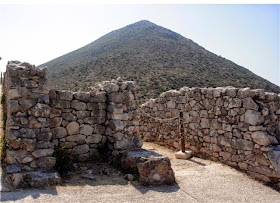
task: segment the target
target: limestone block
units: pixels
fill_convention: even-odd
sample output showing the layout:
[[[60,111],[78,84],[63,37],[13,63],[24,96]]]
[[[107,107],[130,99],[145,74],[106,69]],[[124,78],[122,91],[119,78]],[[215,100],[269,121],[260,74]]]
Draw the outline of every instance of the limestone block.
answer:
[[[75,111],[72,113],[76,115],[78,119],[83,119],[87,117],[90,117],[90,111]]]
[[[54,157],[41,157],[43,158],[39,158],[36,162],[37,167],[44,171],[49,171],[54,168],[56,162],[56,158]]]
[[[50,118],[52,118],[57,117],[61,115],[61,110],[60,109],[52,108],[50,110]]]
[[[80,128],[80,134],[87,135],[91,135],[93,132],[93,127],[89,125],[84,125],[84,126]]]
[[[245,123],[247,123],[251,125],[259,125],[263,123],[264,122],[264,118],[260,112],[258,112],[251,110],[247,110],[245,113]]]
[[[77,100],[73,100],[72,102],[71,100],[71,108],[75,108],[74,109],[79,111],[80,110],[84,111],[87,110],[87,104],[83,102],[81,102]]]
[[[68,123],[66,127],[68,134],[69,135],[78,134],[79,133],[79,129],[80,127],[78,123],[74,121],[69,123]]]
[[[55,99],[51,99],[50,104],[51,107],[61,109],[69,109],[70,107],[71,106],[69,101],[63,100],[57,98]]]
[[[76,121],[77,119],[77,117],[71,113],[69,112],[67,113],[62,113],[61,115],[64,120],[69,121]]]
[[[86,142],[87,144],[98,143],[100,143],[102,140],[102,135],[98,134],[93,134],[88,136],[87,135]]]
[[[185,160],[189,159],[192,155],[192,151],[188,151],[182,152],[183,151],[179,151],[175,153],[175,158],[180,159],[184,159]]]
[[[71,142],[76,142],[83,141],[87,138],[86,137],[85,135],[77,134],[79,135],[74,135],[68,136],[64,139],[66,139],[66,141]]]
[[[246,97],[248,98],[244,98],[243,101],[243,107],[247,108],[245,109],[250,109],[256,111],[257,111],[259,107],[254,101],[251,97]]]
[[[39,149],[35,150],[33,153],[32,151],[32,155],[36,158],[38,158],[48,156],[52,156],[52,155],[54,151],[54,149]]]
[[[71,153],[74,155],[83,154],[89,152],[89,146],[86,144],[82,145],[79,145],[74,147]]]
[[[73,92],[69,91],[57,91],[57,95],[59,99],[63,100],[70,101],[73,99]]]
[[[67,136],[67,130],[65,128],[61,127],[57,127],[52,129],[51,130],[52,135],[53,133],[54,138],[59,138],[59,139]]]
[[[265,132],[259,131],[255,131],[257,132],[253,132],[251,136],[254,142],[260,145],[267,146],[271,144],[278,144],[278,142],[276,138],[277,137],[274,137],[270,135]]]
[[[88,102],[90,97],[90,93],[88,92],[77,92],[73,94],[73,95],[76,100],[79,100],[84,102]]]
[[[107,101],[107,96],[106,92],[99,92],[94,96],[89,98],[89,100],[90,102],[103,103]]]
[[[104,89],[108,94],[113,92],[117,92],[119,90],[119,86],[117,84],[111,83],[107,83],[104,85]]]

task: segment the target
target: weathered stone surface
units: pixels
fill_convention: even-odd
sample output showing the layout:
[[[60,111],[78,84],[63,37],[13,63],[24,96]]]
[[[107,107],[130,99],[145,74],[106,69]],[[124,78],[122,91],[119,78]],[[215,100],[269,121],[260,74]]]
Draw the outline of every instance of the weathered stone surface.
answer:
[[[108,94],[113,92],[117,92],[119,90],[119,86],[116,84],[112,83],[108,83],[104,85],[104,89]]]
[[[110,94],[109,95],[108,100],[111,102],[118,103],[122,103],[124,99],[124,94],[120,92],[115,92]]]
[[[126,150],[121,153],[121,164],[124,169],[129,170],[139,175],[139,180],[141,184],[146,185],[156,185],[169,184],[173,184],[175,180],[174,173],[171,167],[170,161],[167,156],[166,158],[160,154],[142,149],[132,149],[130,150]]]
[[[61,109],[69,109],[71,106],[69,101],[58,99],[51,99],[50,104],[51,107]]]
[[[61,115],[64,120],[69,121],[76,121],[77,119],[77,117],[71,113],[62,113]]]
[[[60,126],[62,122],[62,118],[60,117],[55,117],[51,119],[50,120],[50,128],[54,128]]]
[[[52,108],[50,110],[50,118],[52,118],[57,117],[61,115],[61,110],[60,109]]]
[[[247,110],[245,113],[245,122],[251,125],[259,125],[263,123],[264,122],[264,118],[260,112],[258,112],[251,110]]]
[[[30,108],[34,106],[36,103],[36,101],[27,99],[22,99],[24,100],[20,100],[19,103],[21,111],[25,111]]]
[[[254,132],[253,132],[251,136],[252,136],[253,141],[258,144],[265,146],[267,146],[273,143],[273,144],[277,144],[278,143],[275,137],[272,136],[267,134],[266,132],[258,131]]]
[[[108,111],[113,114],[122,114],[123,112],[123,108],[119,107],[121,106],[113,105],[109,105],[107,108]]]
[[[250,109],[256,111],[257,111],[259,107],[254,101],[251,97],[246,97],[248,98],[244,98],[243,101],[243,107],[247,108],[245,109]]]
[[[72,113],[76,115],[78,119],[83,119],[87,117],[90,117],[90,111],[76,111]]]
[[[36,105],[28,110],[28,114],[31,115],[38,117],[49,117],[50,113],[50,109],[49,105],[37,103]]]
[[[68,123],[66,127],[67,131],[69,135],[78,134],[79,132],[79,128],[80,128],[78,123],[73,121],[73,122]]]
[[[30,188],[45,188],[46,186],[50,186],[54,185],[59,184],[61,183],[61,179],[59,175],[60,174],[54,173],[44,173],[40,171],[37,171],[33,172],[29,172],[25,174],[24,178],[28,184]]]
[[[103,117],[87,117],[89,118],[85,118],[84,121],[86,123],[91,125],[96,124],[101,124],[105,122],[105,118]]]
[[[125,125],[126,124],[122,121],[118,120],[112,120],[109,122],[109,126],[110,126],[112,130],[117,131],[122,131],[124,129]]]
[[[58,98],[62,100],[71,101],[73,98],[73,93],[69,91],[57,91]]]
[[[12,184],[14,188],[18,188],[22,186],[23,184],[23,175],[20,173],[13,173],[11,177]]]
[[[39,158],[36,162],[37,168],[38,166],[41,170],[45,171],[49,171],[54,168],[56,162],[56,158],[54,157],[41,157],[43,158]]]
[[[86,103],[78,101],[79,100],[74,100],[72,101],[71,102],[71,108],[75,108],[74,109],[79,111],[80,110],[84,111],[87,110],[87,106]]]
[[[32,151],[32,155],[36,158],[44,157],[47,156],[51,156],[53,154],[54,150],[55,149],[39,149],[35,150],[33,153]]]
[[[135,148],[135,144],[134,144],[133,140],[125,139],[121,139],[123,140],[117,140],[114,144],[114,148],[119,150],[123,150],[128,149]]]
[[[76,92],[78,93],[74,93],[74,97],[77,101],[78,100],[85,102],[88,102],[90,97],[90,93],[88,92]]]
[[[254,144],[250,141],[242,139],[237,139],[237,143],[236,145],[237,149],[242,150],[252,150],[254,146]]]
[[[94,96],[89,98],[90,103],[91,102],[94,102],[99,103],[106,102],[107,98],[107,96],[106,92],[99,92]]]
[[[89,152],[89,146],[86,144],[82,145],[79,145],[73,148],[72,152],[71,152],[73,155],[82,154]]]
[[[91,135],[93,132],[93,127],[89,125],[84,125],[84,126],[80,128],[80,134],[87,135]]]
[[[96,143],[100,143],[102,140],[102,135],[98,134],[93,134],[89,136],[86,138],[86,143],[89,144]]]
[[[13,165],[9,165],[6,167],[6,171],[8,174],[21,172],[21,170],[19,166],[14,164]]]
[[[65,128],[61,127],[57,127],[52,129],[51,130],[52,135],[53,133],[54,138],[59,138],[59,139],[64,137],[67,136],[67,130]]]
[[[66,141],[71,142],[76,142],[83,141],[87,138],[86,137],[85,135],[77,134],[79,135],[74,135],[68,136],[64,139],[66,139]]]
[[[271,151],[273,152],[268,152],[267,154],[270,162],[273,167],[275,170],[277,175],[280,177],[280,151]]]

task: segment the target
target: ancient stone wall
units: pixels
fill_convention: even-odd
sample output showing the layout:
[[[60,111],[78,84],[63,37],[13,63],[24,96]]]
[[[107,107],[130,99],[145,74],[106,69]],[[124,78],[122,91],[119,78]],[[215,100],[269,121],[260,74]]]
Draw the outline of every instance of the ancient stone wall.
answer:
[[[279,100],[280,96],[274,93],[263,92],[265,90],[252,90],[248,88],[239,89],[231,87],[223,88],[190,88],[184,87],[178,91],[172,90],[161,94],[159,98],[152,99],[141,106],[142,112],[140,122],[140,133],[144,141],[151,141],[180,150],[179,124],[178,118],[167,121],[151,118],[154,117],[163,119],[177,117],[182,110],[183,114],[184,133],[186,137],[186,148],[192,150],[194,155],[200,157],[222,162],[226,164],[246,171],[252,176],[267,182],[274,181],[279,182],[280,178],[280,104]]]
[[[96,84],[89,92],[75,92],[55,90],[49,90],[47,82],[47,68],[38,68],[27,63],[22,63],[18,61],[10,61],[7,66],[5,81],[5,93],[7,106],[6,141],[6,156],[5,161],[6,167],[6,171],[14,185],[18,187],[22,179],[42,176],[42,173],[30,177],[28,173],[34,171],[48,173],[53,171],[57,159],[53,155],[55,147],[59,146],[68,150],[70,157],[74,160],[83,162],[89,159],[98,157],[100,149],[107,150],[108,155],[118,156],[119,152],[122,150],[141,147],[142,143],[141,139],[138,135],[137,107],[135,97],[136,83],[132,81],[113,80]],[[54,179],[49,178],[49,173],[45,179],[49,182],[54,183],[56,175],[52,172]]]

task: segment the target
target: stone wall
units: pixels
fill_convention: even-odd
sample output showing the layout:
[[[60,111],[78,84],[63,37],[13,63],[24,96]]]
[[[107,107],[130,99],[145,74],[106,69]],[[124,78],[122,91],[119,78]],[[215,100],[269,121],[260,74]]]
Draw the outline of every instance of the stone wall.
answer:
[[[6,154],[5,163],[8,176],[16,187],[20,185],[21,180],[26,179],[35,179],[42,176],[48,181],[43,184],[55,183],[56,177],[54,169],[56,159],[53,155],[56,146],[63,147],[69,151],[70,158],[82,162],[98,156],[100,148],[107,150],[109,156],[118,156],[119,152],[126,149],[136,148],[140,148],[142,144],[141,138],[137,135],[139,122],[136,120],[137,114],[137,107],[135,97],[136,83],[132,81],[124,81],[120,78],[115,80],[98,83],[88,92],[75,92],[55,90],[49,90],[47,82],[47,68],[37,68],[30,64],[17,61],[10,61],[7,66],[4,90],[6,98],[7,108],[7,118],[5,138],[6,142]],[[41,172],[34,175],[32,172]]]
[[[159,98],[152,99],[141,106],[142,111],[147,113],[141,113],[140,124],[140,133],[144,140],[154,142],[180,150],[179,124],[177,119],[166,121],[155,120],[149,116],[165,119],[178,116],[181,110],[183,113],[184,133],[186,137],[186,148],[192,150],[195,156],[206,158],[224,163],[231,166],[244,170],[252,176],[267,182],[279,182],[280,178],[280,104],[279,100],[280,96],[274,93],[263,92],[265,90],[252,90],[248,88],[239,89],[231,87],[223,88],[192,88],[184,87],[177,91],[173,90],[162,93]]]
[[[52,142],[52,134],[50,128],[50,110],[47,80],[46,78],[48,69],[44,68],[39,69],[34,66],[27,63],[21,63],[17,61],[10,61],[7,66],[5,81],[6,112],[7,116],[5,137],[6,145],[6,156],[5,161],[6,167],[6,171],[14,186],[18,186],[24,178],[28,177],[32,180],[38,176],[44,176],[47,184],[51,181],[55,182],[57,178],[55,173],[49,173],[54,167],[56,160],[53,156],[54,150],[54,145]],[[40,171],[45,173],[36,174],[32,173],[34,171]]]

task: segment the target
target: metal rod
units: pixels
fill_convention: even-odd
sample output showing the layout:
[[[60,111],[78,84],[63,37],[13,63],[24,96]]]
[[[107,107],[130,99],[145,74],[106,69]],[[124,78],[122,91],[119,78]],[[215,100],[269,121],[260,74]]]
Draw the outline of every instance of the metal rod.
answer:
[[[185,152],[185,138],[184,133],[183,118],[183,112],[180,112],[179,123],[179,129],[180,135],[181,139],[180,137],[181,145],[181,151],[184,152]]]

